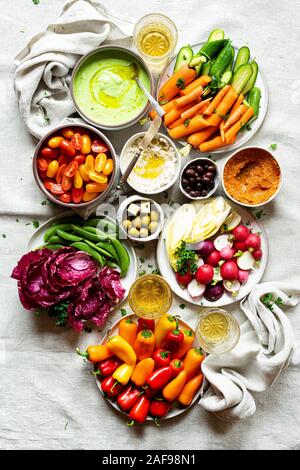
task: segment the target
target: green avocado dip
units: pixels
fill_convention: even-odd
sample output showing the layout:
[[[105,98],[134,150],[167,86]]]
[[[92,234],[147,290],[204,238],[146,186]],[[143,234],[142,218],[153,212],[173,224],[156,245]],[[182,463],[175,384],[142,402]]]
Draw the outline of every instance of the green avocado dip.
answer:
[[[135,72],[137,67],[139,80],[150,92],[150,79],[144,68],[131,56],[125,53],[118,51],[114,52],[109,50],[96,53],[88,58],[80,65],[73,82],[73,92],[75,100],[82,113],[89,119],[99,124],[116,126],[124,124],[137,117],[143,110],[147,103],[147,99],[139,87],[134,79]],[[134,60],[136,67],[132,64]]]

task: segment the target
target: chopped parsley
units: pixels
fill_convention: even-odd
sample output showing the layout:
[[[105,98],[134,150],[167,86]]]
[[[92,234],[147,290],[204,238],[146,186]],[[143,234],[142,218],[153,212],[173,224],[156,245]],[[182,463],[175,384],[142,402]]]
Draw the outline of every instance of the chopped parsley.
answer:
[[[275,297],[272,293],[268,293],[261,297],[262,304],[263,303],[269,310],[273,311],[273,306],[274,304],[279,306],[283,304],[283,300],[279,297],[275,298]]]
[[[139,272],[139,277],[140,277],[146,274],[146,272],[147,271],[143,270]]]
[[[66,430],[68,426],[69,423],[67,421],[64,427],[64,430]]]
[[[19,219],[17,218],[14,220],[18,223],[19,223]]]
[[[37,220],[33,220],[32,223],[32,224],[35,229],[39,228],[40,224],[41,223]]]
[[[144,263],[145,261],[145,259],[143,257],[139,257],[139,259],[140,263]]]
[[[277,148],[277,144],[271,144],[269,148],[269,150],[274,150],[274,152]]]
[[[255,217],[259,220],[260,219],[264,216],[266,215],[264,211],[263,210],[263,209],[259,211],[255,213],[254,212]]]
[[[182,90],[185,88],[185,80],[183,78],[179,78],[176,83],[176,87]]]
[[[128,313],[126,309],[125,308],[121,308],[121,315],[122,317],[127,315]]]
[[[67,312],[70,302],[64,301],[63,301],[53,306],[48,310],[48,314],[50,318],[55,318],[56,322],[55,321],[56,326],[61,327],[63,327],[67,325],[68,321],[68,312]]]
[[[184,125],[186,128],[189,124],[191,120],[190,118],[189,118],[184,121]]]
[[[32,0],[33,4],[37,5],[40,4],[40,0]]]
[[[179,308],[184,309],[185,309],[186,305],[185,304],[181,304],[180,303]]]
[[[160,269],[154,269],[153,271],[152,269],[152,274],[155,274],[160,275],[161,274],[159,270]]]
[[[2,236],[2,238],[6,238],[6,234],[3,233]]]
[[[180,247],[176,250],[175,254],[176,254],[178,258],[176,264],[177,270],[179,274],[183,275],[187,273],[188,272],[192,273],[192,274],[196,272],[197,268],[197,263],[196,265],[197,258],[196,253],[192,250],[190,250],[186,249],[186,243],[182,240]]]

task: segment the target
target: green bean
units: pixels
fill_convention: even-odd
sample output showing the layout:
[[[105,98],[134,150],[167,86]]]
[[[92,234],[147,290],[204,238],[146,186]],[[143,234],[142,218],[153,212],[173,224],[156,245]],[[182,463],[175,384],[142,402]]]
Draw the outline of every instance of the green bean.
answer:
[[[107,240],[107,235],[103,232],[97,228],[93,227],[89,227],[87,226],[82,228],[85,228],[83,229],[98,236],[99,238],[99,240]]]
[[[113,243],[105,242],[100,242],[96,245],[104,249],[110,253],[114,257],[117,262],[117,263],[121,263],[120,262],[117,251],[116,250],[112,244]]]
[[[113,260],[113,256],[106,250],[100,247],[92,242],[88,240],[84,240],[84,244],[85,243],[89,246],[97,251],[106,257],[112,258]]]
[[[53,227],[62,224],[71,224],[71,223],[79,225],[83,225],[84,223],[84,219],[79,216],[72,216],[68,217],[60,218],[54,221],[51,226]]]
[[[43,248],[47,248],[53,251],[57,250],[61,248],[64,248],[64,245],[58,244],[48,244],[46,243],[43,247]]]
[[[101,255],[95,250],[83,242],[75,242],[70,245],[78,250],[83,251],[90,255],[92,257],[102,266],[104,265],[104,261]]]
[[[85,239],[87,239],[96,243],[97,243],[102,239],[99,239],[98,235],[95,234],[85,230],[84,228],[72,224],[72,227],[75,232],[80,236]],[[107,237],[106,238],[107,240]]]
[[[120,261],[121,275],[123,278],[126,274],[128,270],[130,262],[130,259],[127,251],[124,247],[120,241],[115,238],[111,238],[111,241],[118,254],[119,259]]]
[[[59,224],[57,225],[52,227],[47,230],[44,235],[44,240],[46,243],[48,239],[57,234],[57,231],[58,229],[66,231],[72,231],[73,229],[71,224]]]
[[[56,244],[67,245],[66,240],[64,240],[57,235],[55,235],[51,237],[47,240],[48,245],[49,244]]]
[[[69,241],[75,242],[79,242],[82,241],[82,237],[80,237],[72,233],[69,233],[59,229],[57,229],[57,235],[63,239]]]

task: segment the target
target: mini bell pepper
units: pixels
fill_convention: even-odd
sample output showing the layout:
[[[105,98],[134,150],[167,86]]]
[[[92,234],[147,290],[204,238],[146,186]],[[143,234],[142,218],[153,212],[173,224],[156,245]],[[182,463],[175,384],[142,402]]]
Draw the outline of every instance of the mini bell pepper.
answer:
[[[144,395],[142,395],[135,405],[134,405],[129,414],[129,418],[132,420],[128,425],[128,426],[132,426],[136,423],[134,422],[142,423],[144,422],[149,412],[150,406],[150,400]]]
[[[113,352],[109,349],[108,348],[106,344],[101,344],[99,345],[92,345],[88,346],[85,352],[81,352],[79,348],[76,349],[77,354],[88,359],[90,362],[95,363],[100,362],[113,356]]]
[[[151,403],[150,408],[150,413],[153,418],[155,418],[159,419],[165,417],[169,411],[171,407],[171,403],[163,400],[158,400],[154,399]]]
[[[123,318],[119,324],[119,335],[125,339],[131,346],[134,346],[137,334],[137,325],[130,317],[128,318]]]
[[[203,374],[198,374],[185,384],[181,392],[177,398],[178,402],[184,406],[189,406],[193,400],[194,397],[201,385],[203,380]]]
[[[192,378],[197,375],[201,372],[201,365],[205,357],[201,348],[197,349],[195,348],[191,348],[187,353],[184,359],[184,369],[187,373],[187,381],[188,381]]]
[[[176,353],[176,357],[180,359],[182,359],[185,355],[189,349],[191,349],[195,340],[195,335],[193,331],[194,330],[186,329],[181,329],[180,331],[182,332],[184,337],[183,341],[180,345],[178,350]]]
[[[178,321],[176,321],[176,328],[168,332],[163,342],[163,347],[172,353],[172,354],[174,358],[174,354],[177,358],[177,350],[178,352],[180,346],[183,342],[184,338],[184,334],[178,328]]]
[[[111,337],[106,344],[108,348],[112,353],[118,357],[124,362],[127,364],[131,365],[135,365],[136,361],[136,355],[134,351],[132,346],[123,338],[119,335],[114,335],[116,336]]]
[[[136,403],[143,392],[131,385],[129,385],[118,397],[117,402],[120,408],[124,411],[129,411],[135,404]]]
[[[112,376],[105,378],[101,383],[101,388],[102,392],[110,398],[118,396],[123,390],[123,386],[114,379],[113,376]]]
[[[145,385],[147,377],[153,372],[155,365],[155,361],[151,358],[149,357],[144,359],[137,364],[131,377],[131,381],[137,386],[140,387],[144,385]]]
[[[172,369],[169,367],[165,367],[158,369],[151,373],[147,378],[146,382],[152,389],[157,391],[160,390],[168,383],[172,376]]]
[[[175,317],[171,315],[167,314],[163,314],[160,318],[157,323],[154,332],[156,340],[156,346],[157,348],[161,347],[162,344],[165,338],[169,331],[176,329],[177,322]]]
[[[141,318],[138,319],[138,324],[137,333],[139,333],[141,331],[146,329],[151,331],[154,332],[155,328],[155,321],[151,319]]]
[[[153,358],[154,359],[156,368],[166,367],[170,364],[171,358],[171,353],[168,351],[162,348],[159,348],[154,351]]]
[[[104,360],[98,364],[97,365],[97,371],[93,374],[98,375],[101,377],[107,377],[112,375],[115,371],[121,364],[121,362],[119,358],[114,357]]]
[[[170,363],[170,367],[172,370],[172,376],[173,378],[177,376],[183,369],[183,361],[182,361],[179,359],[173,359]]]
[[[160,391],[151,388],[151,387],[147,385],[144,387],[143,388],[145,392],[145,395],[149,398],[154,398],[159,392]]]
[[[133,372],[135,365],[131,365],[124,363],[113,373],[113,378],[123,385],[127,385],[127,384],[129,381]]]
[[[155,346],[155,338],[154,333],[150,330],[143,330],[138,333],[134,346],[134,350],[136,354],[138,360],[142,360],[148,357],[151,357],[153,353]]]
[[[165,400],[170,401],[170,402],[174,401],[181,392],[185,384],[187,375],[186,371],[183,370],[183,371],[178,374],[173,380],[164,387],[162,394]]]

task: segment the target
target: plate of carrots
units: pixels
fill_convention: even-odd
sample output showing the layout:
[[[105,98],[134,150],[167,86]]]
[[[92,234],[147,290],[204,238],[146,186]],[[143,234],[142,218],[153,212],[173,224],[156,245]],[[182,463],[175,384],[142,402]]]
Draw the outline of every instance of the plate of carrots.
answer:
[[[149,421],[153,421],[157,424],[159,420],[175,417],[189,409],[199,398],[207,386],[201,370],[201,365],[206,355],[198,348],[194,330],[184,321],[176,315],[166,314],[156,320],[140,318],[133,314],[128,314],[116,321],[102,340],[100,345],[88,347],[85,353],[78,353],[85,356],[90,362],[95,363],[93,372],[100,392],[115,409],[128,417],[128,425]]]
[[[160,75],[157,90],[157,99],[166,112],[164,116],[164,124],[169,136],[186,147],[188,153],[192,148],[206,154],[214,154],[234,150],[244,145],[258,130],[262,124],[266,115],[268,104],[268,89],[264,75],[254,60],[239,67],[237,63],[239,56],[245,53],[244,49],[249,49],[245,46],[239,49],[232,46],[230,42],[223,48],[230,47],[232,51],[232,61],[222,75],[226,77],[226,81],[222,82],[222,76],[217,80],[204,65],[200,70],[184,63],[176,69],[179,55],[171,58]],[[245,85],[247,78],[246,74],[253,63],[257,66],[251,89]],[[205,43],[185,47],[190,48],[194,57],[198,56]],[[152,110],[149,115],[153,119],[156,113]],[[246,60],[250,61],[250,54]],[[216,63],[218,58],[211,62]],[[220,55],[224,54],[221,49]]]

